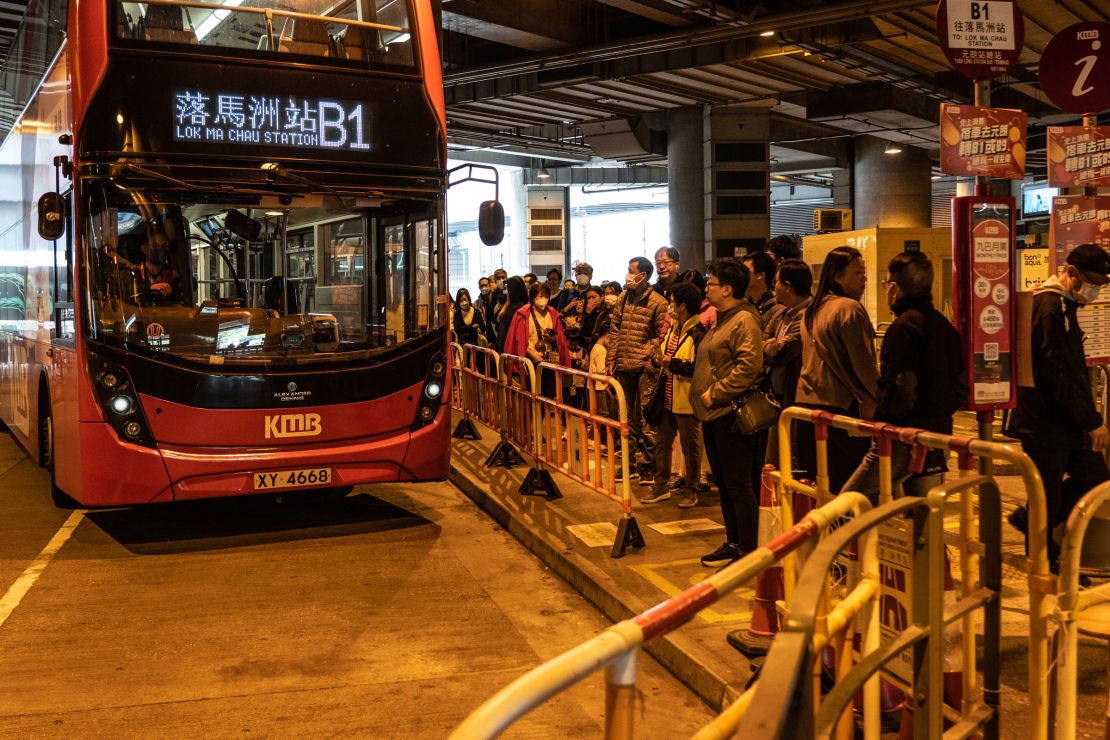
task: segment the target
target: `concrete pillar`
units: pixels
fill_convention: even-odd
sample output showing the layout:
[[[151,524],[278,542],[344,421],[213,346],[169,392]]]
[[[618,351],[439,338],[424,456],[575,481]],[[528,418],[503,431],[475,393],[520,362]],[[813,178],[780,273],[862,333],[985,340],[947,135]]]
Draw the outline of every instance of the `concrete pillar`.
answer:
[[[682,267],[703,270],[706,264],[704,210],[703,169],[703,114],[699,106],[668,110],[667,115],[667,144],[670,235],[669,243],[680,251]]]
[[[707,257],[738,256],[760,249],[770,236],[770,170],[769,153],[770,119],[768,107],[738,107],[708,109],[703,118],[705,240]]]
[[[854,172],[852,178],[854,201],[854,228],[860,229],[876,227],[929,227],[931,223],[931,171],[929,154],[924,150],[904,144],[899,154],[886,154],[887,140],[863,135],[855,140]]]

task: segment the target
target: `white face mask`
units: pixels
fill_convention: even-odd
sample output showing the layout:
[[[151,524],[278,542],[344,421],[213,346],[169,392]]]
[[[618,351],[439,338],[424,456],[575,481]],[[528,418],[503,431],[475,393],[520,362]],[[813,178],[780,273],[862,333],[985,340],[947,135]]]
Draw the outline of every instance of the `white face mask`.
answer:
[[[577,285],[584,288],[589,285],[590,281],[590,277],[585,274],[579,274],[576,279],[577,281]]]
[[[612,307],[616,305],[618,301],[619,296],[611,294],[604,296],[603,300],[608,307]]]
[[[545,310],[548,304],[548,299],[544,297],[537,297],[534,302],[535,307],[540,310]]]
[[[485,296],[489,294],[490,293],[490,289],[487,285],[486,287],[481,287],[480,290],[481,295]]]
[[[500,291],[505,289],[506,281],[505,279],[498,279],[497,282],[497,287]]]
[[[626,275],[625,286],[626,288],[633,289],[638,285],[638,274],[629,273]]]
[[[1084,283],[1082,287],[1076,292],[1076,296],[1079,302],[1085,304],[1089,303],[1097,299],[1102,286],[1091,283]]]

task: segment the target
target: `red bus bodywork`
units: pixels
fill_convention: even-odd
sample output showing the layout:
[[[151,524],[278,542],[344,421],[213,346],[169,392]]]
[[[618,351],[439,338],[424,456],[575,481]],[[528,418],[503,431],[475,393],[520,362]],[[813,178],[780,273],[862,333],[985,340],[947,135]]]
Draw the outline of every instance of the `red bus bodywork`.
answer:
[[[134,384],[154,445],[127,442],[113,427],[95,385],[90,356],[101,350],[81,327],[87,315],[85,232],[81,228],[83,142],[91,127],[90,114],[102,93],[116,52],[110,42],[109,10],[105,0],[85,0],[70,5],[68,36],[47,79],[64,86],[66,118],[61,131],[47,132],[51,140],[68,133],[68,143],[57,143],[48,154],[66,156],[72,165],[72,215],[67,236],[73,260],[64,280],[72,297],[73,332],[63,332],[61,314],[47,307],[32,311],[29,300],[24,320],[0,324],[0,417],[14,436],[40,463],[52,465],[55,487],[85,506],[134,504],[283,491],[275,488],[255,489],[256,475],[282,471],[324,468],[331,471],[325,488],[380,482],[445,479],[449,470],[449,404],[435,402],[433,420],[415,424],[435,362],[442,362],[440,401],[449,397],[448,328],[445,322],[419,341],[420,369],[398,380],[396,365],[381,362],[380,373],[390,376],[391,393],[368,400],[285,406],[276,403],[252,408],[218,408],[196,399],[184,404]],[[411,5],[425,105],[422,115],[433,119],[438,132],[430,158],[439,164],[425,182],[438,178],[440,201],[446,182],[446,129],[439,55],[429,0],[412,0]],[[349,371],[374,372],[375,361],[359,369],[208,370],[210,377],[247,378],[286,385],[342,386]],[[283,417],[315,418],[308,430],[277,435]],[[35,180],[34,197],[53,189],[53,168],[45,180]],[[41,286],[50,280],[28,265],[25,282]],[[144,374],[157,374],[158,359],[146,357]],[[437,301],[446,306],[446,278],[437,286]],[[24,226],[27,241],[40,240],[31,227]],[[56,243],[50,250],[57,262],[64,249]],[[276,158],[272,153],[259,151],[258,160]],[[403,344],[392,352],[404,356]],[[438,259],[446,266],[441,245]]]

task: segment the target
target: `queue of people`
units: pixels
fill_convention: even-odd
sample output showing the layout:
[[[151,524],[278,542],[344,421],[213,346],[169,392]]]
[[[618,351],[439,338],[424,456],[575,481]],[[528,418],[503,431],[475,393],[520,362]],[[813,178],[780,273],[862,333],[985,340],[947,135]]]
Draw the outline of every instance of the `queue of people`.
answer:
[[[613,376],[627,398],[632,477],[649,490],[639,498],[643,505],[661,505],[677,493],[679,508],[696,507],[706,466],[717,488],[726,537],[720,546],[700,559],[707,568],[724,566],[757,548],[760,475],[764,462],[779,464],[775,424],[747,433],[738,429],[736,407],[756,391],[770,396],[782,408],[794,405],[951,435],[954,413],[967,403],[970,384],[957,329],[933,304],[934,265],[919,250],[897,254],[886,267],[881,285],[894,318],[876,358],[873,320],[861,301],[868,283],[862,253],[845,245],[827,253],[814,288],[813,272],[793,239],[779,236],[753,255],[715,259],[704,273],[681,269],[681,254],[671,246],[658,249],[654,260],[632,257],[624,281],[594,284],[591,265],[577,263],[571,281],[552,269],[541,283],[535,276],[508,277],[503,269],[479,281],[479,299],[460,288],[455,298],[454,327],[457,340],[483,342],[509,353]],[[1033,386],[1018,390],[1018,405],[1006,431],[1021,442],[1044,478],[1051,527],[1060,525],[1085,491],[1110,478],[1102,453],[1110,438],[1090,394],[1076,312],[1110,281],[1110,255],[1095,245],[1082,245],[1071,252],[1064,272],[1038,288],[1034,302],[1031,351]],[[860,491],[879,503],[879,452],[872,439],[829,429],[827,452],[830,491]],[[908,495],[922,495],[944,478],[945,454],[930,451],[921,470],[911,470],[911,446],[893,443],[891,466],[894,488]],[[815,431],[799,423],[792,465],[796,477],[814,477],[816,466]],[[1009,521],[1020,529],[1026,525],[1020,509]]]

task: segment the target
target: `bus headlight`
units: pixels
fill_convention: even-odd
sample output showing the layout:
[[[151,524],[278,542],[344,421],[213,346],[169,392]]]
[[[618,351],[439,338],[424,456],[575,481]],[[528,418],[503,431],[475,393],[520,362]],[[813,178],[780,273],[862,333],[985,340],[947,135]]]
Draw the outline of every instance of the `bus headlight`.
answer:
[[[128,437],[133,438],[138,437],[142,432],[142,425],[135,421],[129,421],[123,425],[124,432]]]
[[[441,377],[445,374],[446,367],[445,362],[437,360],[432,365],[431,370],[432,374],[436,377]]]
[[[425,393],[429,399],[435,399],[439,397],[442,392],[442,386],[439,382],[431,381],[425,387]]]
[[[421,419],[425,422],[430,422],[434,418],[435,414],[435,409],[429,406],[422,406],[420,409],[420,415]]]
[[[113,390],[120,386],[121,381],[119,376],[112,372],[109,371],[102,374],[100,378],[100,381],[103,386],[109,390]]]
[[[129,396],[123,395],[117,395],[110,399],[109,406],[113,412],[121,416],[125,416],[131,414],[134,410],[135,406],[134,402]]]

